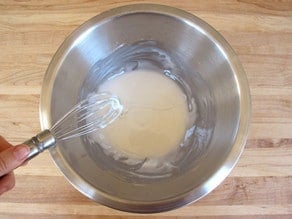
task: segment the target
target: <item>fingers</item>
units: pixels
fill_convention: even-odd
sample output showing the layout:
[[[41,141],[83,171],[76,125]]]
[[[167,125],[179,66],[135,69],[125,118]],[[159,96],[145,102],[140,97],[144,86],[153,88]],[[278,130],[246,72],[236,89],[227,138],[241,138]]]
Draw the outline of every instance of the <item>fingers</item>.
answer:
[[[22,164],[26,158],[30,150],[28,146],[24,145],[13,146],[9,143],[0,135],[0,195],[7,191],[11,190],[14,187],[15,183],[15,179],[14,175],[12,171],[13,170]]]
[[[15,183],[15,178],[13,172],[11,172],[5,175],[0,178],[0,195],[10,190],[14,187]]]
[[[29,153],[30,150],[28,146],[24,145],[17,145],[19,146],[11,147],[10,147],[6,149],[0,153],[0,177],[5,175],[6,174],[7,174],[22,164],[26,158]]]
[[[0,152],[1,152],[6,149],[10,147],[11,147],[13,146],[9,143],[0,135]]]

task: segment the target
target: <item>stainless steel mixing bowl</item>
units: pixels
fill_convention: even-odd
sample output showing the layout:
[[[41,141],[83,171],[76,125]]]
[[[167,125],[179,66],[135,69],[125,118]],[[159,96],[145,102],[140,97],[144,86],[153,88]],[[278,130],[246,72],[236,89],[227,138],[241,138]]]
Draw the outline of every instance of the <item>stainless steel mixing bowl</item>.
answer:
[[[90,70],[95,63],[108,55],[122,44],[130,44],[142,40],[151,40],[159,42],[170,53],[176,54],[192,69],[200,76],[212,94],[213,101],[212,112],[212,136],[203,154],[203,159],[199,159],[195,162],[189,161],[183,163],[184,171],[173,177],[148,181],[132,179],[125,179],[118,173],[107,168],[112,165],[100,156],[94,156],[87,150],[86,143],[82,138],[60,142],[50,152],[56,164],[73,186],[86,196],[109,207],[132,212],[157,212],[169,210],[191,203],[203,197],[221,183],[230,172],[236,163],[244,147],[246,141],[250,117],[250,97],[248,84],[246,76],[236,55],[230,46],[219,33],[206,23],[193,15],[171,7],[148,4],[140,4],[117,8],[101,14],[91,19],[82,25],[70,35],[60,47],[53,58],[47,70],[42,88],[40,111],[42,129],[48,128],[80,99],[80,92]],[[197,90],[198,99],[204,96],[204,90]],[[209,114],[202,109],[201,113]],[[192,79],[192,73],[188,74]]]

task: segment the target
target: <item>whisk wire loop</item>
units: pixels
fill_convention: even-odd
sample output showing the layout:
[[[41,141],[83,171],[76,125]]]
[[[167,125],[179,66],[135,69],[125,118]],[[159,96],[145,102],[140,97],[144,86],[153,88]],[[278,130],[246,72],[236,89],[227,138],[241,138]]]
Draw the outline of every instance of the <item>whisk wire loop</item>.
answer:
[[[107,93],[97,93],[88,97],[84,100],[80,102],[73,107],[59,120],[54,124],[50,130],[57,140],[65,140],[76,137],[81,136],[105,127],[114,121],[121,114],[123,109],[117,96]]]

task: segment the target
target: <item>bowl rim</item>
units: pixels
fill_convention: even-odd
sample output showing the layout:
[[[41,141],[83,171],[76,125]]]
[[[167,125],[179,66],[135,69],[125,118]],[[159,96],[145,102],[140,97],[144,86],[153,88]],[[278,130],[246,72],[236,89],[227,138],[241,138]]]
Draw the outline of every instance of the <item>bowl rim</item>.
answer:
[[[77,42],[81,39],[85,32],[90,31],[97,25],[101,25],[102,23],[120,16],[138,13],[152,13],[174,17],[185,22],[189,25],[197,29],[214,41],[221,51],[226,57],[235,75],[239,96],[240,113],[238,131],[233,146],[220,168],[201,185],[193,190],[172,199],[148,203],[143,203],[125,200],[109,195],[99,191],[76,174],[70,166],[64,162],[61,155],[54,149],[49,151],[56,165],[71,184],[84,195],[102,204],[112,208],[124,211],[139,213],[152,213],[172,210],[194,202],[200,199],[208,194],[218,186],[229,174],[236,164],[244,148],[247,138],[251,115],[251,100],[249,87],[247,77],[237,55],[221,34],[203,20],[190,13],[174,7],[156,4],[132,4],[111,9],[100,14],[88,20],[72,32],[65,40],[54,55],[48,67],[44,77],[41,93],[39,110],[40,120],[42,130],[50,128],[51,112],[51,96],[58,69],[67,55]]]

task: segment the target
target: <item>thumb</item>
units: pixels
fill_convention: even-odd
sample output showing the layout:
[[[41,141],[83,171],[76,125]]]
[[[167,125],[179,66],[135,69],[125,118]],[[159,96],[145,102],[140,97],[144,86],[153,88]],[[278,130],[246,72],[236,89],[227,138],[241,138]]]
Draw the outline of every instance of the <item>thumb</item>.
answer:
[[[10,147],[0,153],[0,177],[10,172],[22,164],[26,158],[30,151],[29,147],[25,145],[17,145],[19,146],[11,147]]]

